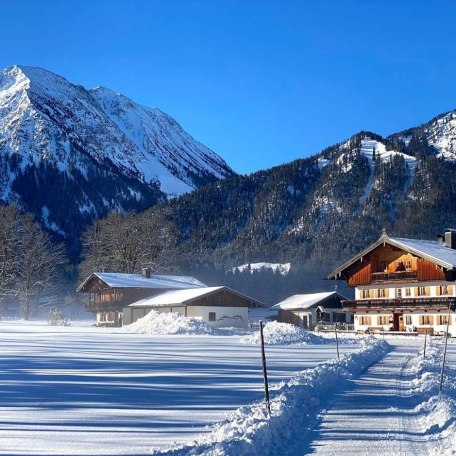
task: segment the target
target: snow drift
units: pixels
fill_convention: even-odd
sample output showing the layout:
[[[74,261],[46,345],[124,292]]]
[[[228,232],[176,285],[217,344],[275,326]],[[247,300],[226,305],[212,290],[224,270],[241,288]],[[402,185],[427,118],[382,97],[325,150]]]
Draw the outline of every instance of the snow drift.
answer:
[[[380,359],[387,352],[389,345],[385,342],[371,338],[363,340],[361,349],[349,355],[345,355],[339,360],[332,360],[314,368],[299,372],[289,381],[280,385],[271,392],[271,408],[272,416],[268,417],[263,401],[257,402],[240,408],[231,414],[228,419],[215,425],[209,434],[202,435],[194,442],[163,451],[157,450],[151,452],[155,455],[191,456],[216,456],[241,455],[264,456],[270,454],[281,454],[285,444],[290,451],[295,436],[299,435],[313,423],[323,401],[349,378],[358,374],[367,367]]]
[[[335,333],[320,335],[302,329],[296,326],[291,324],[273,321],[265,324],[263,330],[265,344],[272,345],[292,345],[296,344],[309,345],[313,345],[335,343]],[[261,344],[260,332],[258,331],[254,333],[241,338],[241,343],[252,344]],[[344,334],[339,334],[339,343],[358,343],[361,339],[356,336]]]
[[[153,335],[160,335],[183,334],[187,335],[194,334],[200,335],[209,334],[219,334],[221,331],[214,328],[199,319],[186,317],[178,313],[159,313],[153,310],[147,314],[147,315],[133,323],[124,327],[127,332],[138,333]]]
[[[443,348],[442,346],[433,345],[427,347],[425,359],[423,356],[423,349],[412,361],[412,369],[416,375],[413,385],[413,394],[423,397],[418,407],[424,419],[423,427],[430,443],[432,454],[443,456],[456,455],[456,371],[455,367],[447,364],[444,376],[443,391],[439,395],[439,385],[441,364]]]

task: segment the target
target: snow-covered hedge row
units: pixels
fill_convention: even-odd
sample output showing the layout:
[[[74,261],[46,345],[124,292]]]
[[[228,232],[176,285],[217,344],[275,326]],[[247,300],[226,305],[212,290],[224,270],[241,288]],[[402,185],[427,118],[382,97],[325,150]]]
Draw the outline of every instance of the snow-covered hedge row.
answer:
[[[418,406],[423,417],[425,433],[432,448],[432,454],[443,456],[456,455],[456,369],[450,365],[446,365],[442,394],[439,395],[439,384],[441,363],[443,354],[443,344],[427,346],[425,359],[423,356],[423,349],[412,361],[412,371],[416,374],[416,378],[413,382],[413,394],[422,396],[421,402]]]
[[[272,345],[278,345],[309,344],[313,345],[335,343],[334,333],[330,334],[318,335],[312,332],[306,331],[292,324],[278,322],[276,321],[265,323],[263,330],[265,344]],[[259,331],[241,338],[241,342],[248,344],[260,344],[260,332]],[[344,334],[339,334],[339,343],[357,343],[360,339],[356,336]]]
[[[282,454],[281,449],[290,447],[295,439],[313,424],[316,415],[321,408],[321,402],[349,378],[359,373],[378,360],[388,351],[389,345],[383,341],[369,338],[362,341],[362,347],[356,352],[342,356],[340,360],[332,360],[314,368],[299,372],[289,381],[273,389],[271,396],[272,417],[268,417],[264,402],[260,401],[240,408],[233,412],[228,419],[215,425],[210,433],[201,435],[197,440],[189,444],[162,451],[156,450],[151,453],[155,455],[191,456],[219,456],[240,455],[265,456],[269,454]]]

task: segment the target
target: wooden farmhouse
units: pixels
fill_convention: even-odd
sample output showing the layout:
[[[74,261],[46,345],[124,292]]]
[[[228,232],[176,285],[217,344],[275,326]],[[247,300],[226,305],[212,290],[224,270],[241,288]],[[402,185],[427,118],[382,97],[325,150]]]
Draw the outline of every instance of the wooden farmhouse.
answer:
[[[227,287],[220,286],[218,287],[205,287],[168,291],[152,297],[140,300],[125,307],[123,311],[124,324],[130,324],[143,317],[152,310],[159,312],[178,312],[184,316],[197,318],[215,327],[232,327],[247,328],[249,321],[249,308],[264,307],[262,303]]]
[[[353,323],[353,314],[345,312],[342,307],[342,301],[347,300],[347,298],[334,291],[332,292],[325,292],[309,294],[300,294],[294,295],[273,306],[272,309],[278,309],[279,313],[278,317],[278,321],[286,323],[290,323],[305,329],[313,330],[318,325],[323,325],[339,323],[345,323],[349,324]]]
[[[87,293],[89,297],[85,310],[97,314],[97,324],[101,326],[122,326],[123,320],[123,309],[130,304],[144,298],[158,295],[166,291],[172,290],[202,288],[207,286],[193,277],[184,276],[164,275],[152,275],[149,268],[145,268],[142,274],[102,273],[92,273],[77,289],[78,292]]]
[[[456,323],[454,310],[456,301],[456,230],[447,229],[444,237],[440,236],[436,241],[401,238],[391,238],[384,232],[379,240],[342,265],[329,275],[328,279],[346,280],[350,286],[355,287],[355,299],[342,302],[344,310],[355,314],[354,323],[356,330],[383,330],[417,332],[427,331],[440,334],[445,333],[449,314],[449,331],[452,336],[456,336]]]
[[[263,307],[262,303],[226,287],[208,287],[193,277],[164,275],[151,275],[149,270],[145,269],[142,274],[100,273],[93,273],[78,287],[77,292],[87,293],[89,297],[85,310],[97,314],[97,326],[120,326],[131,323],[144,316],[152,310],[156,310],[160,312],[178,312],[185,316],[198,318],[214,326],[221,327],[225,326],[248,327],[248,308]]]

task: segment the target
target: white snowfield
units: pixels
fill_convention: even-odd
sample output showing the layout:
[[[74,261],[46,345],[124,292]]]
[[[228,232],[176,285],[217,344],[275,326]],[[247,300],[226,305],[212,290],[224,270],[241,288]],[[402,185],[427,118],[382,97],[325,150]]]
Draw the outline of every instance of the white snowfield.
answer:
[[[340,345],[341,360],[337,360],[331,334],[325,344],[319,335],[318,344],[268,345],[266,349],[271,397],[272,416],[268,418],[263,398],[259,345],[240,343],[239,335],[154,335],[130,334],[121,330],[96,328],[88,326],[50,327],[43,323],[0,322],[0,455],[138,455],[143,454],[228,456],[317,454],[324,455],[456,455],[456,341],[450,340],[442,396],[438,395],[439,365],[442,355],[442,340],[437,338],[427,348],[426,360],[422,356],[423,338],[386,338],[390,345],[380,339],[367,338],[354,345],[352,335]]]
[[[239,343],[239,336],[201,335],[154,335],[130,334],[120,330],[87,326],[51,327],[44,323],[0,322],[0,455],[131,455],[150,454],[151,448],[166,448],[175,443],[183,444],[210,430],[209,426],[226,418],[226,414],[261,399],[263,384],[259,346]],[[334,344],[322,345],[268,346],[266,350],[270,384],[275,387],[282,381],[288,381],[294,372],[317,366],[336,356]],[[348,344],[341,347],[341,353],[348,354],[358,349],[359,345]]]

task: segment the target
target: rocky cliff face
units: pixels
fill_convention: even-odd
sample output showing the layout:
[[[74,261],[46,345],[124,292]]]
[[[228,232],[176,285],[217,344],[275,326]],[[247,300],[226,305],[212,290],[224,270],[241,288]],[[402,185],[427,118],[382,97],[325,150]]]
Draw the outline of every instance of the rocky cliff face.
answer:
[[[51,230],[69,238],[76,236],[86,224],[114,209],[127,210],[140,210],[169,197],[180,195],[208,183],[235,174],[222,158],[190,136],[172,117],[155,108],[144,107],[121,95],[100,87],[88,90],[41,68],[15,66],[0,72],[0,200],[6,202],[13,201],[35,214]]]

